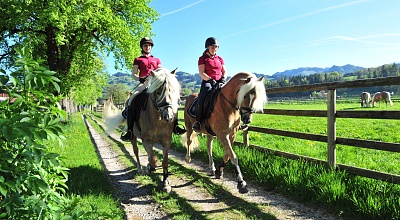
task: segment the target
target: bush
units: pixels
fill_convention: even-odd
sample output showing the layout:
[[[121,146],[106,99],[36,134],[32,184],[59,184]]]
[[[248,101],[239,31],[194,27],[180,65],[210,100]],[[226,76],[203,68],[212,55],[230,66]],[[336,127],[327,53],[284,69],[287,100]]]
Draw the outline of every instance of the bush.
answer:
[[[42,67],[35,61],[28,57],[28,51],[22,49],[19,53],[23,58],[18,59],[16,63],[17,70],[8,77],[3,70],[0,74],[0,88],[8,93],[10,99],[0,103],[0,156],[0,219],[50,219],[77,218],[85,213],[76,209],[76,201],[71,201],[64,196],[67,187],[66,183],[68,175],[67,168],[61,167],[59,155],[50,152],[47,146],[43,145],[44,140],[52,139],[62,143],[63,135],[60,120],[65,118],[65,112],[60,109],[58,104],[59,98],[48,91],[59,92],[58,79],[54,75],[55,73]]]

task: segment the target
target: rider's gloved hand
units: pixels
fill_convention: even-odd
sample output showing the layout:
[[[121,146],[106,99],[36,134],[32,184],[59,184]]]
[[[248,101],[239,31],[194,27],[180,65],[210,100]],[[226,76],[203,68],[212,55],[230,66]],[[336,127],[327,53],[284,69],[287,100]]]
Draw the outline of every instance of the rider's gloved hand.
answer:
[[[218,83],[217,88],[219,89],[223,88],[222,87],[225,83],[225,77],[221,77],[217,82]]]
[[[216,84],[217,83],[214,79],[210,78],[208,81],[208,83],[210,83],[212,87],[213,85],[213,88]]]

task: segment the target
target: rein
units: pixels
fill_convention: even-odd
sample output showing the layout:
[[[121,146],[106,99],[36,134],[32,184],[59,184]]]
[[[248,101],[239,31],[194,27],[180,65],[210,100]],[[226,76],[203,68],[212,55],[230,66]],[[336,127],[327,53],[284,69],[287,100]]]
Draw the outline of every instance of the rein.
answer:
[[[246,114],[250,114],[255,112],[254,108],[244,107],[240,106],[238,107],[227,99],[221,91],[219,91],[219,94],[223,95],[222,96],[231,106],[233,108],[236,110],[238,110],[241,116],[241,117]],[[246,112],[243,112],[244,111]]]

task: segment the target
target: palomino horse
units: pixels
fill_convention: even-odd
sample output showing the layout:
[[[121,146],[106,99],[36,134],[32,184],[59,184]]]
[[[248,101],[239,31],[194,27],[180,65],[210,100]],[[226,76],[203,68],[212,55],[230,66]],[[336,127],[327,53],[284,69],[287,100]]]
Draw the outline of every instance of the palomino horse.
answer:
[[[368,92],[362,92],[361,97],[361,107],[370,107],[371,97],[370,93]]]
[[[134,136],[131,141],[137,162],[138,172],[149,174],[153,173],[158,164],[158,160],[153,150],[154,144],[158,143],[163,146],[163,158],[162,162],[163,174],[163,178],[162,182],[163,186],[163,190],[170,194],[171,190],[171,187],[168,180],[168,152],[170,148],[172,139],[172,134],[174,126],[174,120],[177,115],[178,107],[178,102],[180,99],[180,85],[175,75],[175,70],[170,73],[166,68],[159,68],[151,72],[151,82],[149,87],[145,93],[140,96],[144,97],[140,99],[142,103],[140,106],[136,106],[136,114],[140,114],[133,117],[134,125],[133,132]],[[148,161],[147,170],[143,172],[139,157],[137,142],[137,138],[141,139],[148,156]],[[111,117],[105,114],[107,128],[107,132],[115,129],[117,125],[123,121],[123,118],[120,112]],[[133,110],[129,110],[127,114],[132,114]],[[139,105],[139,102],[134,102],[133,105]]]
[[[376,102],[379,101],[379,107],[380,105],[381,100],[385,101],[386,105],[387,108],[388,101],[391,107],[393,104],[392,100],[391,99],[390,93],[388,92],[382,91],[384,92],[379,92],[375,93],[372,99],[372,104],[374,108],[376,106]]]
[[[240,119],[245,124],[249,124],[252,119],[252,112],[263,111],[263,107],[266,102],[267,98],[264,85],[264,77],[258,79],[253,73],[240,72],[234,76],[221,88],[214,106],[214,109],[209,118],[201,122],[201,133],[207,134],[207,147],[209,159],[209,163],[210,175],[215,175],[216,178],[221,178],[223,174],[223,170],[226,163],[231,159],[238,183],[237,187],[240,193],[247,193],[248,191],[246,182],[244,180],[239,166],[238,159],[232,148],[233,143],[240,125]],[[188,96],[185,106],[184,118],[185,124],[187,130],[186,134],[182,135],[182,142],[187,148],[186,162],[191,162],[190,152],[199,146],[197,133],[193,131],[192,126],[195,121],[195,117],[191,116],[188,111],[190,107],[195,100],[198,94],[196,93]],[[207,130],[206,126],[212,130],[224,149],[225,153],[223,159],[219,165],[215,169],[212,153],[212,148],[213,136]]]

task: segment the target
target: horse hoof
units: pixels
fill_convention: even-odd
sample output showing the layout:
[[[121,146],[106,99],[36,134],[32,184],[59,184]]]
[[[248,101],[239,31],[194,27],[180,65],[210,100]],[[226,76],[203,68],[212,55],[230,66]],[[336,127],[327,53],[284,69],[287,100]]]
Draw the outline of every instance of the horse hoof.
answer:
[[[187,156],[185,160],[188,164],[189,163],[191,162],[191,157],[189,156]]]
[[[146,170],[148,175],[150,175],[154,173],[156,169],[154,168],[149,164],[148,163],[147,168]]]
[[[218,170],[216,170],[215,173],[215,178],[218,179],[222,179],[223,177],[223,172],[222,172]]]
[[[247,183],[243,180],[244,181],[239,181],[237,187],[239,191],[239,193],[244,194],[248,192]]]
[[[215,170],[211,170],[210,172],[209,170],[208,176],[215,176]]]
[[[248,193],[248,188],[246,187],[239,187],[239,193],[244,194]]]
[[[138,169],[137,172],[138,175],[143,175],[144,174],[144,170],[140,169]]]
[[[170,186],[165,186],[164,188],[163,186],[163,191],[167,193],[168,194],[170,194],[172,190],[172,187]]]

